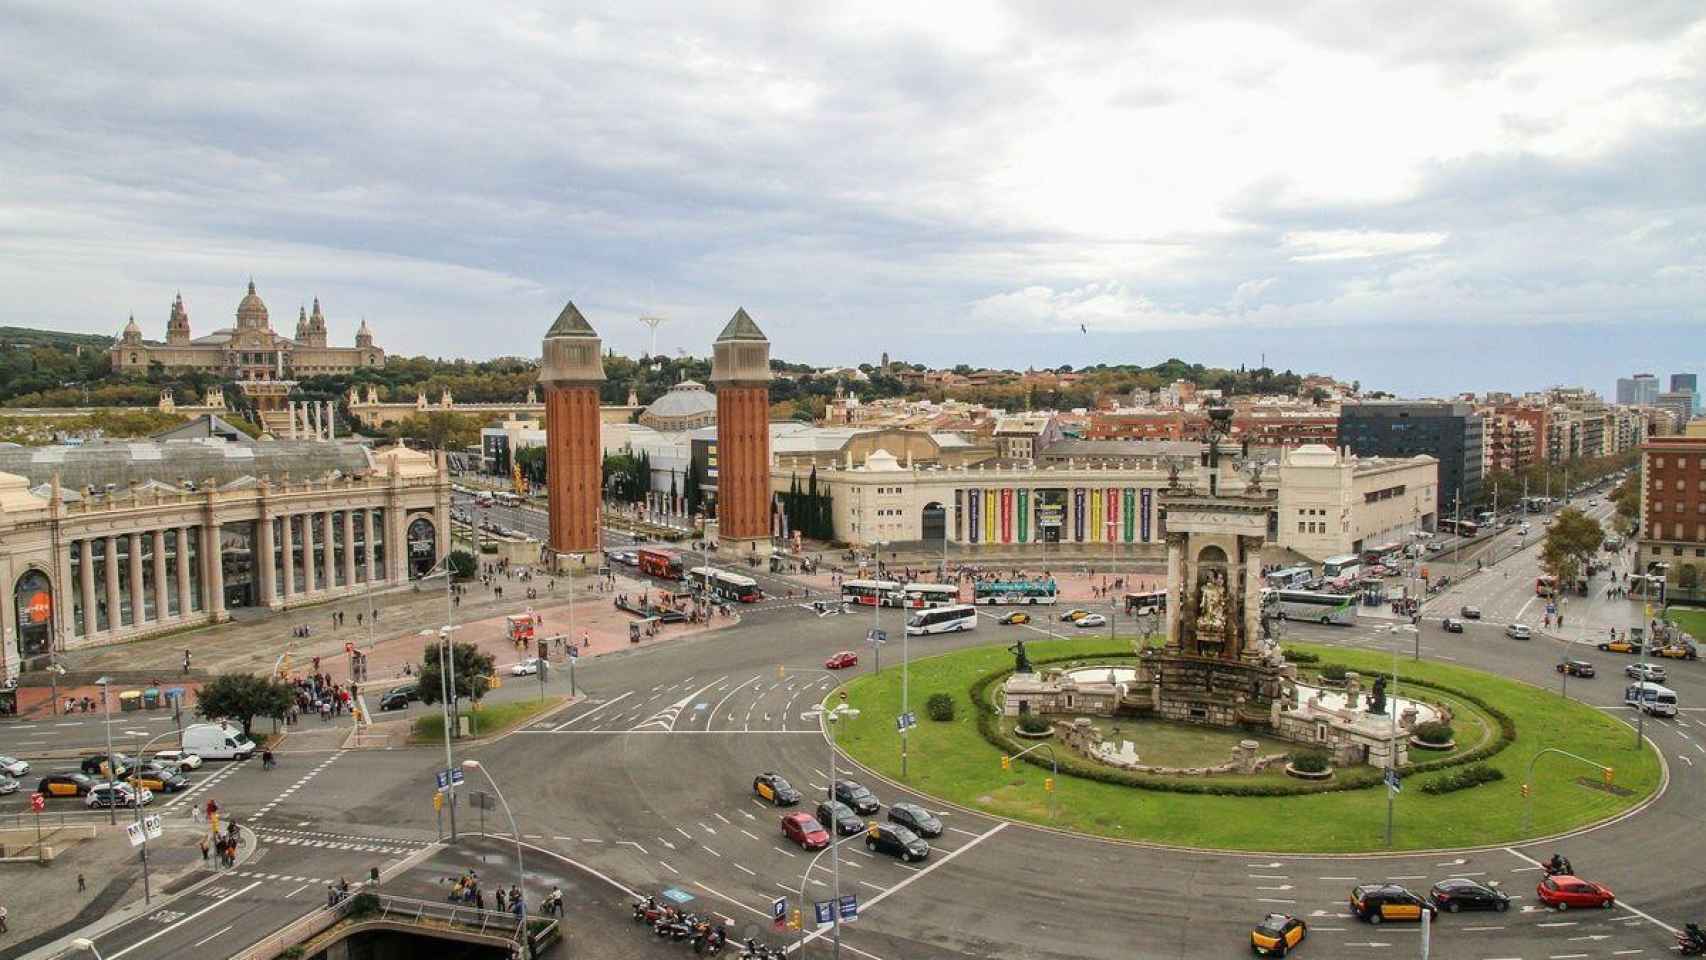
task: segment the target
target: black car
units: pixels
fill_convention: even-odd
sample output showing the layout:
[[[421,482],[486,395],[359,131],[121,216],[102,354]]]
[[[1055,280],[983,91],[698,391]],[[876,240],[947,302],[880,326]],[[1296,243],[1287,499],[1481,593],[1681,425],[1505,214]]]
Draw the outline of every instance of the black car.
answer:
[[[799,803],[802,799],[802,794],[779,775],[773,772],[764,772],[755,777],[753,784],[753,792],[760,798],[776,806],[789,806]]]
[[[940,819],[931,814],[920,805],[908,802],[892,804],[887,815],[889,821],[909,829],[923,837],[933,838],[942,836],[943,825]]]
[[[1465,619],[1481,619],[1481,611],[1478,607],[1466,605],[1461,607],[1460,612],[1460,616]]]
[[[86,756],[81,762],[80,769],[82,773],[92,776],[105,776],[109,757],[105,754]],[[118,779],[123,779],[128,775],[133,763],[129,758],[122,754],[114,753],[111,759],[116,768],[115,774]]]
[[[851,807],[857,814],[864,815],[875,814],[882,806],[875,796],[865,787],[857,782],[848,780],[837,780],[833,787],[832,798]]]
[[[408,684],[393,688],[385,693],[380,699],[378,707],[381,712],[400,709],[406,709],[409,703],[420,700],[418,684]]]
[[[1593,663],[1583,660],[1571,659],[1559,663],[1555,666],[1558,672],[1581,678],[1592,678],[1597,674]]]
[[[845,804],[838,801],[825,801],[818,804],[816,808],[816,818],[828,830],[833,816],[835,832],[842,836],[851,836],[865,831],[867,827],[866,821]]]
[[[925,859],[930,851],[929,845],[909,829],[897,824],[871,823],[867,829],[865,843],[867,850],[889,854],[909,863]]]
[[[1492,910],[1502,912],[1509,908],[1511,897],[1492,886],[1468,879],[1443,879],[1431,888],[1429,898],[1434,905],[1448,912],[1456,912],[1460,910]]]
[[[1447,617],[1442,620],[1442,627],[1445,632],[1456,633],[1464,633],[1464,625],[1462,620],[1450,617]]]

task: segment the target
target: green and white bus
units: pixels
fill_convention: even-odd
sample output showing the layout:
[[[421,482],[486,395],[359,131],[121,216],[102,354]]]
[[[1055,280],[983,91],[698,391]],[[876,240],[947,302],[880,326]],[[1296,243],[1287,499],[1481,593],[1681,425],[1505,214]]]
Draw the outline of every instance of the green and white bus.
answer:
[[[1275,593],[1275,615],[1282,619],[1328,624],[1349,625],[1357,621],[1356,594],[1338,594],[1288,590],[1280,590]]]
[[[1057,584],[1051,579],[1012,581],[979,581],[974,584],[974,603],[980,604],[1022,605],[1045,604],[1051,605],[1057,602]]]

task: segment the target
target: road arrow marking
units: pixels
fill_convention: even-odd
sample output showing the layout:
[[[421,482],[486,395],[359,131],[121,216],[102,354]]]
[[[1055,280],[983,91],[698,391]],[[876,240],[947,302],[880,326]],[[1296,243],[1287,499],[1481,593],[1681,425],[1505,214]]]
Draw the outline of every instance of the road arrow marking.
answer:
[[[1468,862],[1466,858],[1456,858],[1455,860],[1437,863],[1436,866],[1459,866]]]
[[[1283,863],[1276,861],[1268,863],[1247,863],[1247,868],[1273,869],[1281,867]]]
[[[1256,887],[1257,890],[1266,891],[1288,891],[1293,889],[1293,885],[1289,884],[1283,884],[1274,886],[1260,886]]]

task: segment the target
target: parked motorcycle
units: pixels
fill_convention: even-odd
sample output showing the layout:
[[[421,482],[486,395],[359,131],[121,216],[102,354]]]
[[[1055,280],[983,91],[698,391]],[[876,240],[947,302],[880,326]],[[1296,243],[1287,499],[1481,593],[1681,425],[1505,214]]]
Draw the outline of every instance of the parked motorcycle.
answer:
[[[1702,931],[1698,924],[1688,923],[1683,931],[1676,933],[1677,948],[1682,956],[1706,956],[1706,932]]]
[[[654,898],[649,897],[644,900],[635,902],[633,909],[633,918],[636,923],[644,923],[648,925],[655,925],[664,912],[665,908],[658,905]]]
[[[1552,858],[1542,866],[1548,876],[1573,875],[1574,871],[1569,859],[1558,854],[1554,854]]]

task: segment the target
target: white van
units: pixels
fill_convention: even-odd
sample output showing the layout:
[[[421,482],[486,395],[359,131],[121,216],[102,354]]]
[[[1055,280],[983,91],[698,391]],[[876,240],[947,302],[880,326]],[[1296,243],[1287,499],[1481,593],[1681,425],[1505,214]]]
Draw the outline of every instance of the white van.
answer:
[[[253,742],[243,737],[241,730],[230,730],[220,724],[192,724],[185,728],[182,737],[182,749],[193,753],[206,760],[222,759],[233,760],[245,760],[254,754],[256,748]]]
[[[1627,686],[1625,693],[1625,704],[1634,706],[1655,717],[1675,717],[1678,712],[1678,698],[1674,691],[1657,683],[1647,682],[1637,682]]]
[[[973,605],[953,605],[921,611],[908,621],[904,631],[909,636],[927,635],[976,629],[978,622],[978,612]]]

